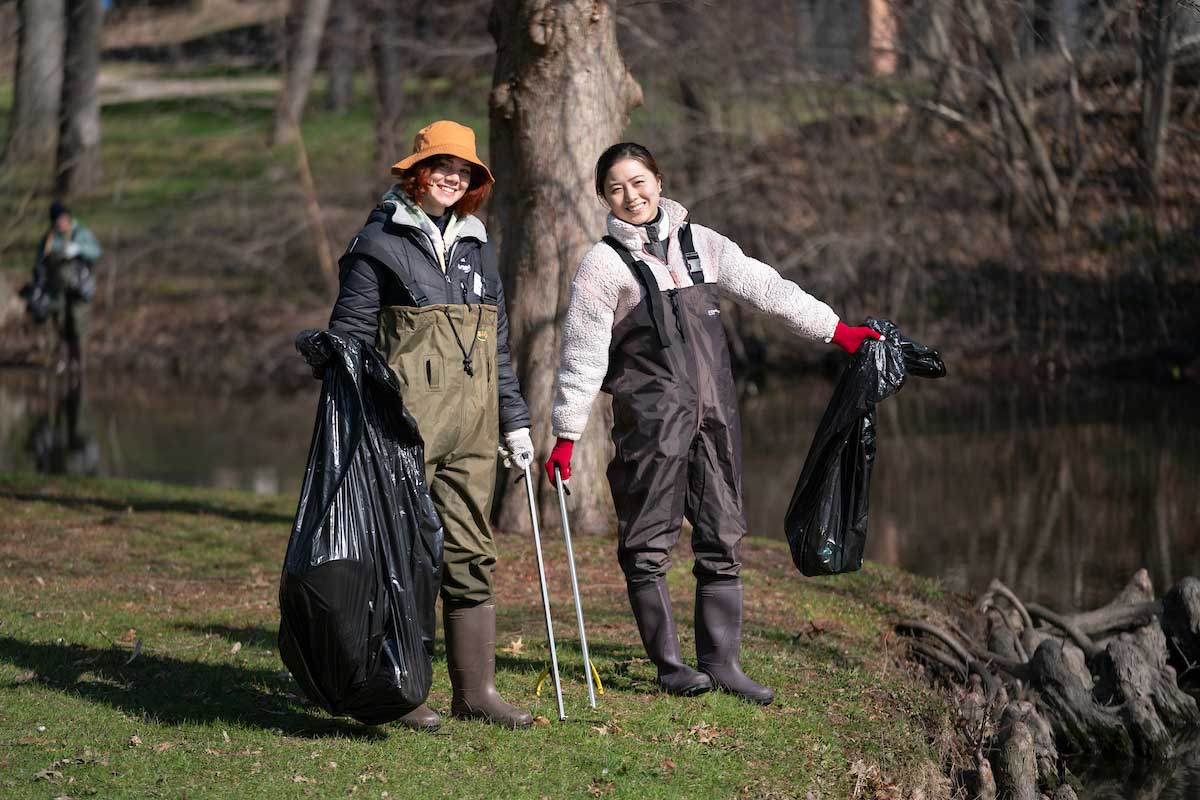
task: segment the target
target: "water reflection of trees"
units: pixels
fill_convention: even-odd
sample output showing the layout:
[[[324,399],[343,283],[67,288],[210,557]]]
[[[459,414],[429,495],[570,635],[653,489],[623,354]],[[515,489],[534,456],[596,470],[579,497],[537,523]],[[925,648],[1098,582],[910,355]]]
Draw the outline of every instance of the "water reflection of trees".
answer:
[[[880,454],[872,485],[869,557],[943,578],[951,588],[974,594],[997,575],[1020,594],[1066,610],[1105,602],[1138,566],[1146,566],[1160,588],[1200,569],[1196,545],[1200,535],[1200,500],[1197,493],[1200,429],[1180,394],[1137,387],[1096,388],[1075,386],[982,388],[922,386],[917,382],[880,407]],[[782,517],[831,385],[818,380],[776,389],[744,401],[748,503],[752,532],[780,536]]]

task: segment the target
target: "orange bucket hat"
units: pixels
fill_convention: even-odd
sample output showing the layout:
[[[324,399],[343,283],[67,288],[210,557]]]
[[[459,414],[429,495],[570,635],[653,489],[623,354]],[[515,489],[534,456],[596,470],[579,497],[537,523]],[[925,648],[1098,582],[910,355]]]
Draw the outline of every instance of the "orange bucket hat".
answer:
[[[475,135],[471,128],[452,121],[440,120],[432,123],[419,131],[414,140],[413,153],[392,166],[391,173],[397,177],[402,177],[405,171],[417,163],[431,156],[446,155],[458,157],[480,168],[483,172],[489,185],[495,182],[491,172],[477,155]]]

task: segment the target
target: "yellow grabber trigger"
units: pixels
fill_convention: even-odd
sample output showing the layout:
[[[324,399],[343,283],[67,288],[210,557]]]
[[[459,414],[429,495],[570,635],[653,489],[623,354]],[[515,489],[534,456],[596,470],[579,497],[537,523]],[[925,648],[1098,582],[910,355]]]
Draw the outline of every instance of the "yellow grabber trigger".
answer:
[[[535,695],[540,697],[543,686],[550,674],[549,668],[543,668],[537,680],[535,691]],[[604,695],[604,688],[601,679],[593,663],[589,661],[590,671],[595,683],[599,695]]]

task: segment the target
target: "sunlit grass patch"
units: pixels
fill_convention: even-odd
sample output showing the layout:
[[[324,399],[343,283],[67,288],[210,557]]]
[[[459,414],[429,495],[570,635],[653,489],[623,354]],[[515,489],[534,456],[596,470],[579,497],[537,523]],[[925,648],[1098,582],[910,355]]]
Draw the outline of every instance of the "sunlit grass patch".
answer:
[[[528,731],[512,732],[450,719],[436,735],[417,735],[392,726],[370,728],[328,717],[305,701],[277,658],[275,589],[295,499],[130,482],[0,475],[0,566],[0,794],[6,797],[166,795],[215,797],[318,796],[539,796],[704,797],[751,796],[804,797],[810,789],[830,798],[844,796],[852,784],[851,765],[861,759],[908,789],[925,780],[939,757],[928,737],[946,710],[889,652],[890,619],[922,607],[913,578],[871,565],[861,575],[820,581],[799,578],[782,543],[754,539],[746,544],[747,602],[743,663],[751,674],[778,689],[777,704],[763,709],[719,693],[686,699],[658,695],[628,609],[609,536],[578,536],[575,543],[592,655],[606,688],[596,711],[588,710],[561,540],[545,536],[568,720],[559,724],[549,683],[539,698],[532,689],[548,658],[531,547],[527,534],[500,534],[498,684],[503,694],[547,720]],[[669,578],[686,659],[693,660],[691,579],[684,547]],[[439,643],[430,703],[444,713],[451,694]]]

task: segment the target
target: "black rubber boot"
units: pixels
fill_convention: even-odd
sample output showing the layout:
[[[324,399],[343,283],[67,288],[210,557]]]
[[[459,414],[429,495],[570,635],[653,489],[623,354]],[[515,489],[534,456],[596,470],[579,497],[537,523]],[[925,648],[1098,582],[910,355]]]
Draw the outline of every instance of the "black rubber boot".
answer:
[[[440,716],[425,704],[422,704],[395,721],[395,723],[412,730],[431,732],[439,729],[441,724]]]
[[[463,606],[445,603],[443,614],[449,673],[453,689],[451,713],[455,717],[478,719],[511,728],[525,728],[532,724],[531,714],[506,702],[497,691],[494,684],[495,664],[495,607],[490,601],[479,605]]]
[[[627,585],[630,602],[647,655],[657,668],[657,683],[661,689],[672,695],[689,696],[701,694],[712,689],[712,683],[708,676],[685,665],[682,661],[674,620],[665,581],[660,578],[647,583]]]
[[[774,691],[753,681],[742,671],[739,659],[742,624],[743,587],[740,578],[736,578],[697,583],[695,614],[697,657],[700,669],[709,675],[716,687],[750,702],[767,705],[774,700]]]

